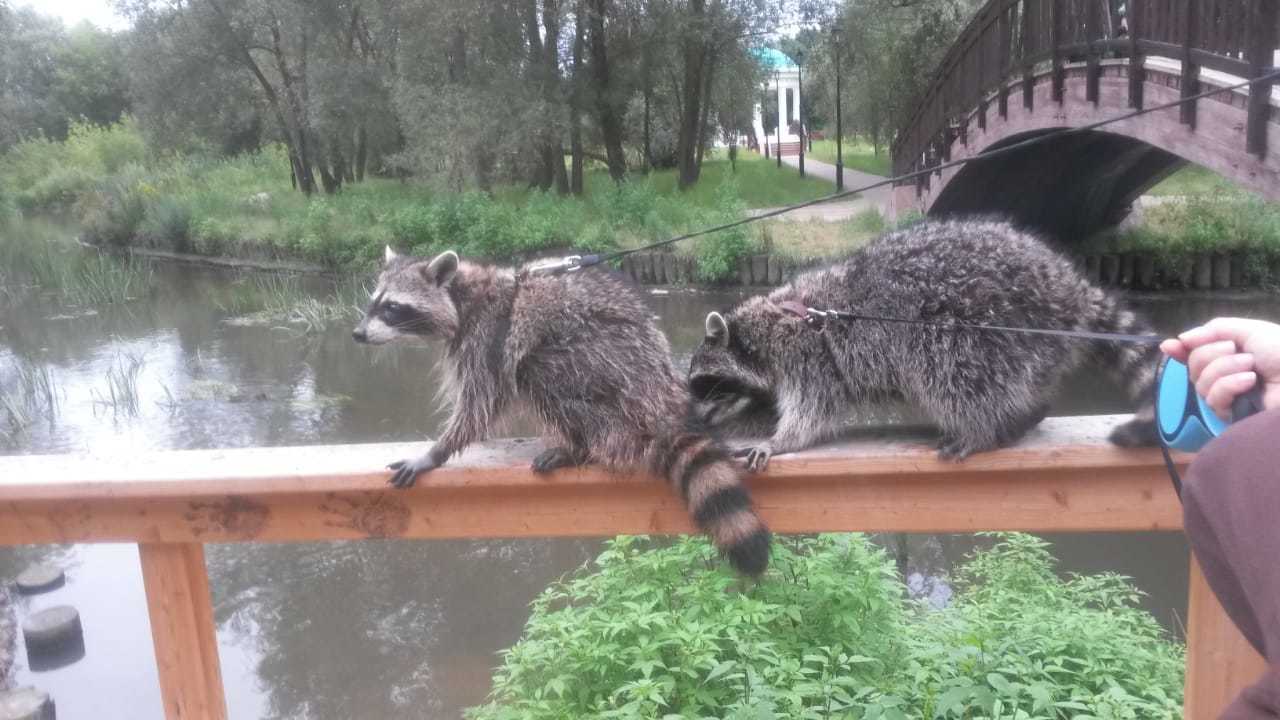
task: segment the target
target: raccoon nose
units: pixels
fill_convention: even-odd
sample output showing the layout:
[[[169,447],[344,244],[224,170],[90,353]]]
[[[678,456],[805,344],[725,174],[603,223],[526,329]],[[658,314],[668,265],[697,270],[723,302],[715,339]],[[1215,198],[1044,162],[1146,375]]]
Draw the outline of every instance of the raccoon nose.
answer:
[[[357,342],[363,343],[367,341],[368,338],[367,333],[363,327],[358,327],[352,331],[352,338]]]

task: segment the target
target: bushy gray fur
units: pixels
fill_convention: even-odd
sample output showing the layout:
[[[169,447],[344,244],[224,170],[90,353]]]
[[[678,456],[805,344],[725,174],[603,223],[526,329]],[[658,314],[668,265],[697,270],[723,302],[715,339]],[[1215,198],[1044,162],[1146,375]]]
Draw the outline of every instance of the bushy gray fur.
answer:
[[[739,572],[757,576],[768,565],[769,533],[753,509],[738,468],[722,445],[690,425],[691,403],[686,384],[672,363],[669,346],[637,292],[618,276],[598,269],[557,276],[461,262],[451,251],[432,259],[399,256],[390,249],[367,313],[353,334],[358,342],[381,343],[406,338],[435,338],[444,341],[446,388],[454,409],[442,435],[424,456],[392,463],[394,486],[405,487],[470,444],[483,439],[504,414],[518,405],[529,409],[545,428],[550,448],[535,459],[533,469],[541,473],[572,464],[597,463],[615,470],[647,469],[669,481],[685,501],[697,525],[706,531]]]
[[[1150,346],[872,321],[829,320],[817,331],[779,305],[792,300],[817,309],[839,309],[867,315],[929,321],[1127,333],[1148,333],[1148,327],[1116,297],[1090,284],[1071,263],[1037,238],[1006,223],[984,220],[926,222],[880,237],[844,261],[804,274],[766,296],[752,297],[724,316],[714,313],[707,318],[707,336],[693,356],[689,377],[700,415],[714,426],[735,423],[769,429],[770,441],[744,451],[753,470],[765,467],[771,455],[804,449],[838,433],[853,403],[900,397],[922,410],[940,427],[939,457],[954,460],[1015,442],[1044,418],[1050,401],[1064,376],[1089,358],[1097,360],[1122,382],[1140,409],[1137,418],[1116,428],[1110,439],[1123,446],[1155,443],[1150,401],[1158,350]]]

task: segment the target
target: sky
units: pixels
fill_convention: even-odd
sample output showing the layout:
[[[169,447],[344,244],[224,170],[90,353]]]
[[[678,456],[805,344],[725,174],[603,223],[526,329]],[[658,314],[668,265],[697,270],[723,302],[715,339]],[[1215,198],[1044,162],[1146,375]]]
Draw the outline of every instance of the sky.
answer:
[[[10,5],[31,7],[44,14],[60,16],[69,27],[83,20],[87,20],[102,28],[120,29],[126,26],[127,22],[113,11],[110,0],[18,0]]]

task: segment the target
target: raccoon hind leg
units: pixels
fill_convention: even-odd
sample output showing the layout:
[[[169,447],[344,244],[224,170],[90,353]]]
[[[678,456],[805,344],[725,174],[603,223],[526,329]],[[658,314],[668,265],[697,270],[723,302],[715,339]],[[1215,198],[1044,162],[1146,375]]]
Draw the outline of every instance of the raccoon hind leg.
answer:
[[[942,435],[937,446],[939,459],[947,461],[960,461],[972,454],[996,449],[1014,444],[1046,417],[1049,407],[1047,402],[1043,402],[1028,410],[999,413],[989,417],[958,417],[952,416],[940,418],[939,424],[942,428]]]

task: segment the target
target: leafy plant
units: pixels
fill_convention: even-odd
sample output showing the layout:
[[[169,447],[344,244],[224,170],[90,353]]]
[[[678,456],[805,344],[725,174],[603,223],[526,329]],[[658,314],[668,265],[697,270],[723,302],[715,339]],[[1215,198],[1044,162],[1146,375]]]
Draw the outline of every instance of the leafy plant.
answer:
[[[467,713],[472,720],[600,718],[882,718],[980,719],[1177,718],[1181,707],[1182,651],[1136,603],[1137,592],[1118,575],[1057,578],[1046,544],[1030,535],[999,535],[993,548],[976,553],[958,572],[959,592],[953,605],[940,610],[909,602],[887,555],[860,534],[777,539],[771,569],[760,584],[747,587],[727,572],[706,540],[688,537],[665,545],[639,536],[611,540],[595,563],[550,587],[536,600],[523,638],[509,650],[495,675],[490,702]]]

